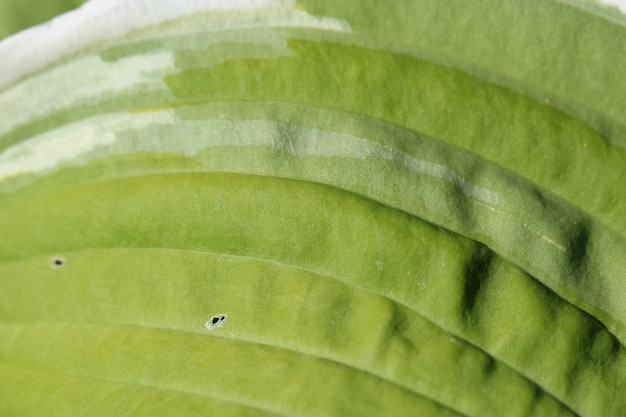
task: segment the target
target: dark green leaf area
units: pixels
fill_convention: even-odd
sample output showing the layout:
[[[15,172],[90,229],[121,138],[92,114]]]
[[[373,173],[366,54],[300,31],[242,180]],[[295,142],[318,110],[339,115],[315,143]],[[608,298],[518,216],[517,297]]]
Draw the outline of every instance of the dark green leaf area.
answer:
[[[144,349],[154,350],[154,362],[140,369],[167,376],[174,361],[188,365],[195,353],[172,346],[182,337],[192,346],[219,343],[219,354],[203,356],[192,362],[200,370],[218,366],[244,366],[228,378],[247,376],[264,381],[267,370],[236,359],[267,354],[270,365],[283,356],[299,363],[295,372],[320,371],[297,381],[311,381],[311,389],[325,390],[357,371],[368,375],[359,391],[372,402],[371,410],[383,410],[389,397],[401,404],[420,404],[436,413],[456,410],[468,415],[500,415],[508,403],[518,404],[519,415],[571,415],[570,409],[579,414],[593,416],[611,415],[625,405],[614,394],[625,373],[624,349],[598,322],[552,293],[528,275],[479,244],[440,229],[401,212],[330,187],[300,181],[229,174],[180,174],[147,176],[74,186],[50,195],[5,205],[0,210],[0,227],[8,238],[0,242],[4,291],[0,296],[0,316],[5,323],[3,360],[39,367],[52,358],[52,348],[62,351],[52,372],[73,366],[86,372],[96,352],[81,356],[82,349],[103,349],[98,355],[135,356],[109,347],[116,340],[144,361],[153,360]],[[338,388],[323,395],[335,415],[348,415],[341,407],[350,397]],[[208,333],[203,324],[217,314],[228,314],[227,325]],[[492,387],[478,400],[466,384]],[[232,383],[226,391],[239,399],[249,397]],[[260,387],[254,401],[269,401]],[[148,384],[157,376],[140,374],[140,380]],[[383,396],[367,395],[368,390],[389,392]],[[52,261],[60,255],[66,260],[60,267]],[[34,352],[46,340],[51,349]]]
[[[602,133],[605,138],[622,147],[626,146],[626,87],[621,76],[626,70],[626,55],[622,53],[626,42],[625,19],[624,14],[597,1],[553,1],[535,0],[504,2],[497,0],[485,0],[470,6],[464,0],[451,0],[443,2],[438,0],[399,0],[392,2],[371,2],[365,7],[358,3],[327,0],[302,0],[303,6],[311,13],[339,18],[348,22],[354,31],[391,46],[396,50],[406,51],[471,73],[480,78],[511,88],[539,101],[547,98]],[[592,14],[601,10],[600,15]]]

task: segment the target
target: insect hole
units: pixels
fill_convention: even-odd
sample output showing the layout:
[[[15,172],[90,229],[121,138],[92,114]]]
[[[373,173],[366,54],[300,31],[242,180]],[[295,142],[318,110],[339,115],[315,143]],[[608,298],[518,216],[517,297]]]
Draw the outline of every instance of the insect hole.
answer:
[[[223,327],[225,324],[227,320],[227,315],[223,314],[219,314],[221,315],[216,315],[212,317],[205,323],[205,327],[208,331],[212,331],[217,328],[219,327]]]

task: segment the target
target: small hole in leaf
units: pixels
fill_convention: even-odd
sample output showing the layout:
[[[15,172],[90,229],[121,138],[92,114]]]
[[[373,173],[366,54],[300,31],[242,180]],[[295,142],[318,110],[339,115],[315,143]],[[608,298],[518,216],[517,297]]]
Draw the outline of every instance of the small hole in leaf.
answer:
[[[226,323],[227,317],[225,314],[221,314],[212,317],[205,323],[205,327],[208,331],[212,331],[217,328],[219,327],[223,327]]]
[[[64,266],[66,262],[66,258],[56,256],[51,259],[51,264],[53,267],[60,268]]]

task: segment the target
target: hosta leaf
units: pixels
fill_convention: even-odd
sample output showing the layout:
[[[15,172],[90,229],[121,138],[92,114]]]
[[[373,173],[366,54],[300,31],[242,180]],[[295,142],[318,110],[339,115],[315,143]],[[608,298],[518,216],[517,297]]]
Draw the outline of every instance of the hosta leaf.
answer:
[[[152,415],[411,416],[617,416],[626,413],[626,208],[626,146],[625,19],[618,11],[585,2],[487,0],[473,6],[457,1],[330,2],[322,1],[148,2],[91,1],[77,11],[0,42],[0,59],[8,64],[0,76],[0,412],[9,415]]]

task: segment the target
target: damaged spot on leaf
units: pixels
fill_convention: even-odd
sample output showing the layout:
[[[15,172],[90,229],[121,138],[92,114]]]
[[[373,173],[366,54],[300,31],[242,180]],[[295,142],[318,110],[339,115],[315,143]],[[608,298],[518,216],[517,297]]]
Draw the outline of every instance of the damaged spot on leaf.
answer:
[[[223,327],[226,323],[227,317],[224,313],[219,315],[215,315],[205,323],[205,327],[208,331],[212,331],[217,328],[219,327]]]
[[[60,268],[64,266],[66,262],[66,259],[63,257],[55,256],[51,258],[51,266],[56,268]]]

